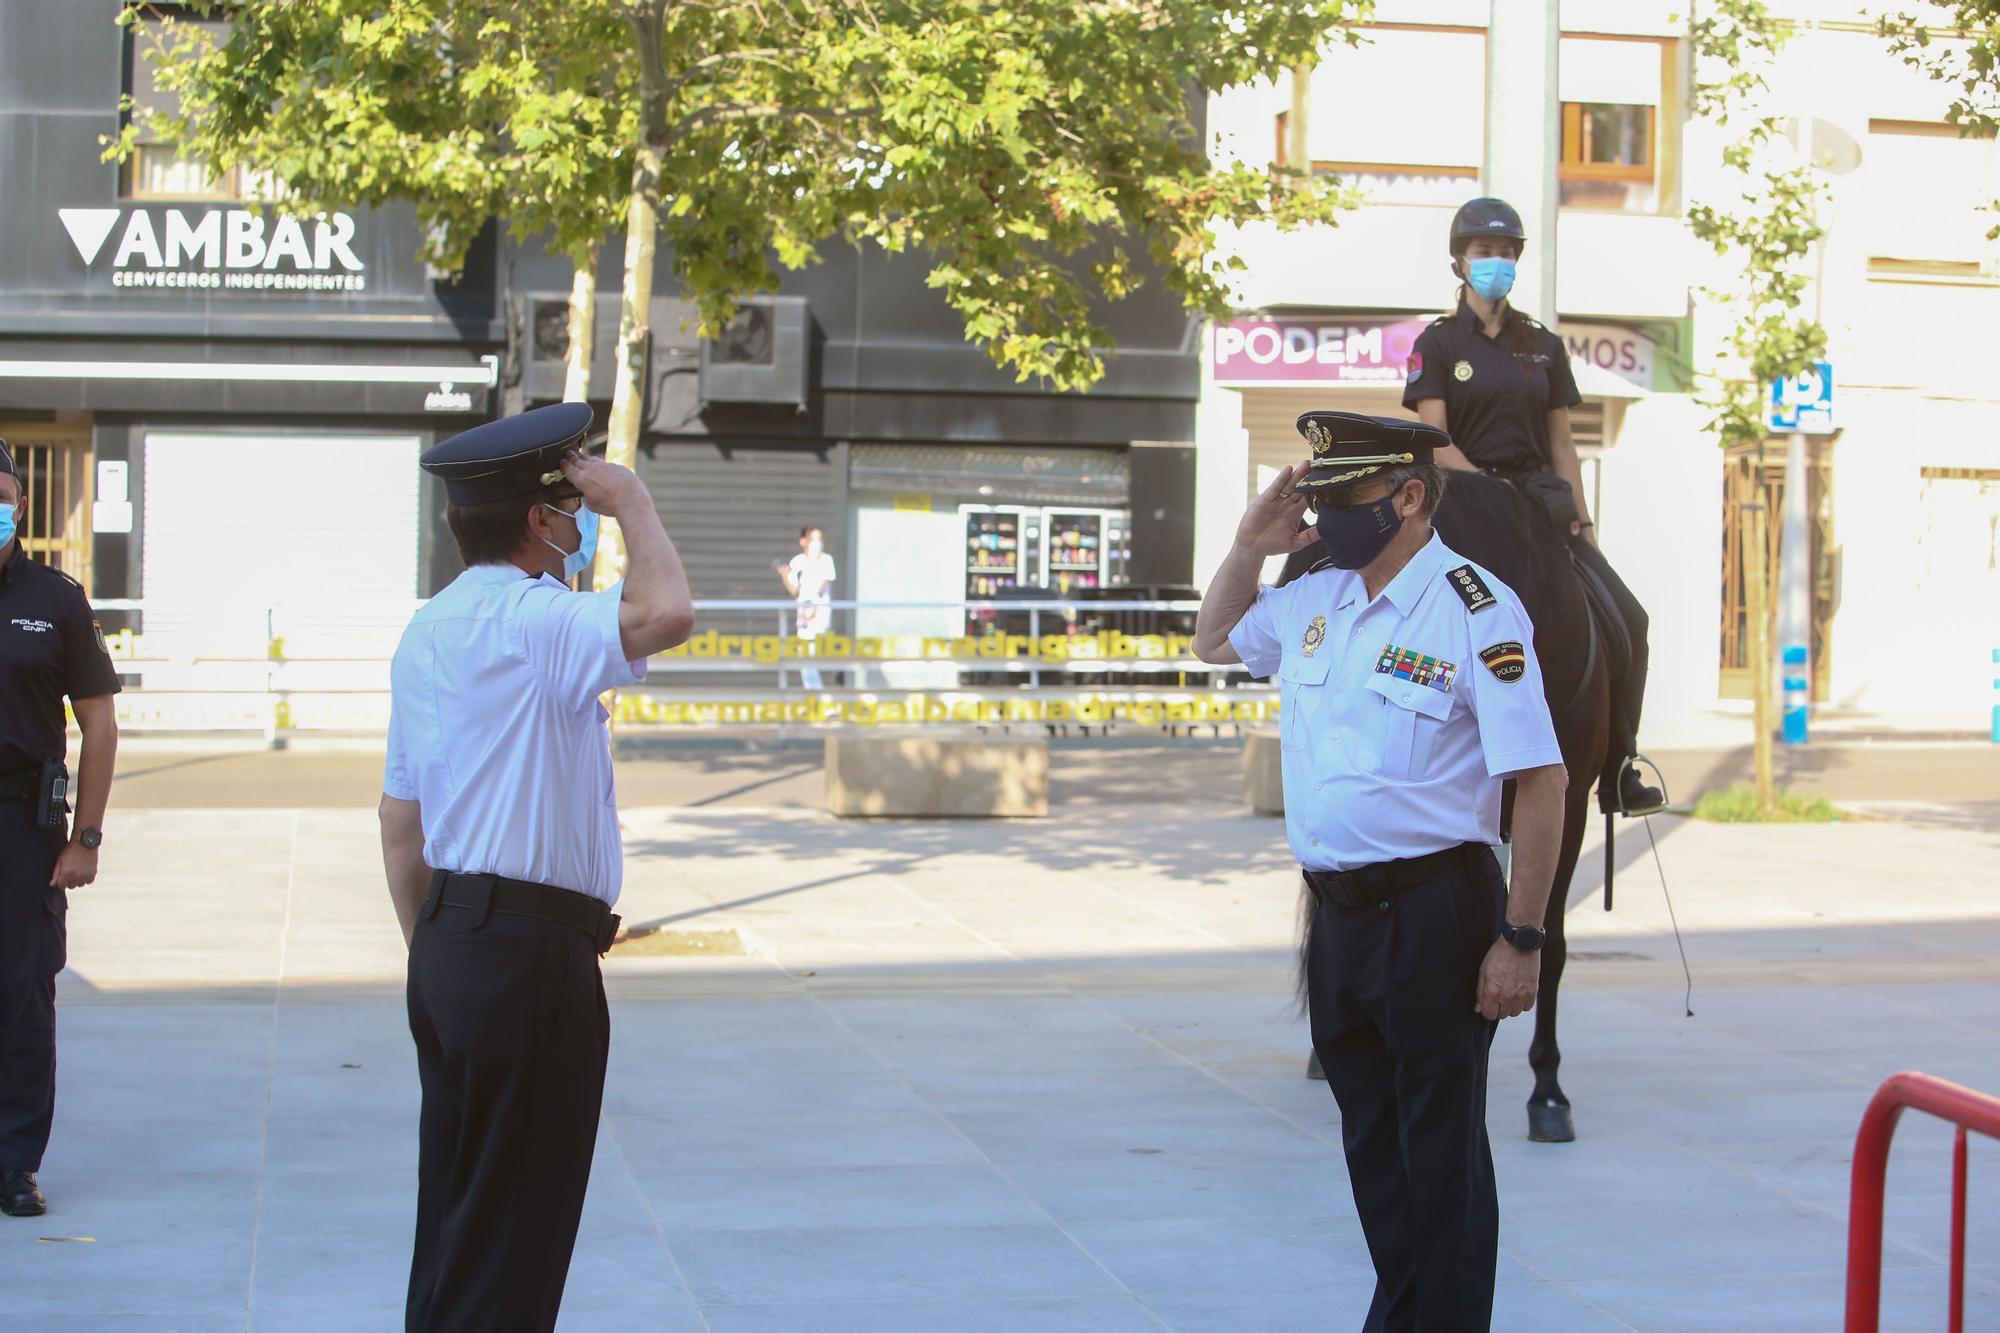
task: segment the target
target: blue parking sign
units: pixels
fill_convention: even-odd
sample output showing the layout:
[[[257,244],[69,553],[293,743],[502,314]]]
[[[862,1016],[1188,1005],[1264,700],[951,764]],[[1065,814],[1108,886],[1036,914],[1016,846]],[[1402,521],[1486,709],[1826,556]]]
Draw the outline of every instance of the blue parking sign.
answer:
[[[1774,433],[1830,434],[1835,430],[1833,411],[1834,383],[1831,362],[1819,361],[1813,369],[1790,379],[1773,381],[1769,388],[1768,428]]]

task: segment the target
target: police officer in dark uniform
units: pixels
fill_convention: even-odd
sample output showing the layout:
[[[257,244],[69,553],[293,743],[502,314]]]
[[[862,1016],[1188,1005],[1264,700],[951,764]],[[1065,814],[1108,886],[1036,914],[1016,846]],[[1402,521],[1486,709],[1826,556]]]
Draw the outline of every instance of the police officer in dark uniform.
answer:
[[[393,902],[410,947],[407,1002],[422,1087],[417,1222],[406,1309],[408,1333],[544,1333],[554,1328],[582,1212],[601,1106],[610,1031],[598,960],[614,940],[623,857],[602,693],[644,679],[649,656],[686,641],[694,617],[687,579],[645,486],[632,471],[577,453],[592,416],[587,405],[567,402],[471,429],[427,452],[421,465],[446,486],[448,521],[468,569],[417,612],[391,662],[392,707],[381,809],[383,853]],[[591,563],[601,515],[620,524],[629,560],[626,580],[602,592],[573,592],[566,582]]]
[[[1312,901],[1303,962],[1314,1047],[1338,1102],[1353,1197],[1379,1281],[1364,1328],[1371,1333],[1460,1333],[1489,1327],[1497,1260],[1498,1200],[1485,1116],[1488,1053],[1497,1022],[1532,1007],[1539,982],[1543,922],[1559,850],[1567,776],[1542,689],[1531,621],[1510,588],[1445,546],[1430,521],[1446,481],[1433,456],[1450,438],[1421,422],[1314,411],[1298,423],[1314,448],[1311,464],[1285,469],[1244,515],[1232,550],[1205,593],[1195,630],[1198,656],[1278,678],[1286,832]],[[1326,557],[1283,588],[1257,587],[1263,562],[1319,542]],[[1517,780],[1511,890],[1496,861],[1502,781]],[[1317,519],[1300,529],[1309,502]]]
[[[0,441],[0,1213],[35,1217],[47,1209],[36,1179],[49,1138],[54,1110],[56,975],[65,967],[67,893],[95,881],[118,740],[112,699],[120,685],[86,595],[73,578],[29,558],[18,533],[27,506],[24,484],[7,446]],[[71,832],[64,696],[68,696],[83,736]]]
[[[1632,767],[1648,668],[1648,615],[1598,549],[1594,525],[1585,502],[1579,461],[1570,433],[1569,410],[1581,401],[1562,338],[1512,307],[1508,300],[1526,234],[1518,213],[1502,200],[1482,197],[1462,205],[1453,219],[1450,241],[1452,269],[1461,282],[1457,310],[1431,324],[1417,339],[1408,362],[1404,403],[1425,422],[1448,431],[1452,443],[1438,449],[1438,462],[1447,467],[1483,470],[1514,482],[1571,539],[1574,552],[1611,594],[1629,641],[1629,657],[1612,682],[1610,737],[1599,784],[1600,808],[1634,816],[1664,809],[1665,797]]]

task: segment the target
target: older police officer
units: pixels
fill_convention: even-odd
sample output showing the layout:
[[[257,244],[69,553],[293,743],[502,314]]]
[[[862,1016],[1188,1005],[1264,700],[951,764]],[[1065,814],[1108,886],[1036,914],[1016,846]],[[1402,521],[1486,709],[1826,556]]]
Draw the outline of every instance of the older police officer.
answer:
[[[1316,411],[1299,419],[1314,452],[1310,464],[1285,469],[1250,506],[1197,617],[1196,651],[1207,662],[1242,664],[1281,681],[1282,766],[1289,840],[1313,900],[1304,961],[1313,1042],[1338,1103],[1353,1195],[1379,1279],[1365,1329],[1440,1332],[1489,1328],[1497,1257],[1498,1205],[1484,1115],[1488,1053],[1497,1020],[1531,1009],[1537,990],[1543,917],[1557,857],[1566,773],[1544,699],[1529,620],[1510,589],[1445,546],[1430,523],[1445,482],[1432,453],[1450,442],[1446,432],[1412,421]],[[1326,559],[1283,589],[1257,586],[1264,560],[1323,542]],[[1511,893],[1495,860],[1502,779],[1518,779]],[[1299,527],[1308,503],[1317,511],[1314,527]]]
[[[36,1179],[49,1138],[54,1110],[56,978],[65,965],[67,892],[94,883],[118,741],[112,700],[120,685],[84,590],[65,574],[29,558],[17,532],[28,502],[22,479],[5,442],[0,442],[0,1213],[36,1217],[47,1209]],[[65,695],[69,698],[83,734],[73,827],[67,802]]]
[[[577,453],[592,413],[584,404],[559,404],[479,427],[433,448],[421,464],[446,484],[448,522],[469,568],[416,614],[392,661],[392,714],[380,820],[390,893],[409,944],[408,1007],[422,1087],[417,1224],[405,1319],[411,1333],[526,1333],[554,1328],[586,1192],[606,1072],[609,1026],[598,961],[614,936],[623,862],[602,691],[644,679],[647,657],[685,641],[694,623],[688,580],[645,487],[631,471]],[[564,584],[590,562],[600,514],[618,521],[630,566],[622,586],[582,595]]]

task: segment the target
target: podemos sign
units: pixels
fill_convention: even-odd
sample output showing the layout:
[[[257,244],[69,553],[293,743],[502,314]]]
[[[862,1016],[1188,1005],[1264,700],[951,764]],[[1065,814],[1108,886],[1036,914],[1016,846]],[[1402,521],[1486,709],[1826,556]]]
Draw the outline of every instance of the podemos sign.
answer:
[[[1432,321],[1431,316],[1342,318],[1238,319],[1213,327],[1211,349],[1216,383],[1227,386],[1336,385],[1401,386],[1417,338]],[[1594,366],[1649,391],[1652,387],[1654,343],[1641,333],[1617,326],[1565,322],[1556,326],[1573,362]]]
[[[106,250],[114,288],[164,288],[238,292],[358,293],[367,289],[366,266],[352,248],[357,223],[350,213],[336,212],[307,219],[240,208],[170,207],[157,214],[147,207],[58,209],[59,217],[85,267],[95,269]]]

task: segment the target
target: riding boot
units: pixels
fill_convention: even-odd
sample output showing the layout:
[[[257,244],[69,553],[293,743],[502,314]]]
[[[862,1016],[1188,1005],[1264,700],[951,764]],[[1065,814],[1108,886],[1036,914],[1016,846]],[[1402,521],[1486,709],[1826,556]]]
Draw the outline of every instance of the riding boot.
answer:
[[[1629,659],[1619,664],[1610,683],[1607,750],[1598,785],[1600,810],[1635,816],[1664,809],[1664,797],[1658,788],[1645,783],[1631,762],[1638,752],[1637,737],[1649,664],[1649,616],[1595,544],[1580,540],[1572,547],[1578,559],[1587,564],[1609,593],[1624,627],[1629,647]]]
[[[1634,763],[1628,759],[1622,765],[1614,783],[1600,783],[1600,806],[1608,813],[1614,812],[1633,817],[1658,813],[1666,808],[1666,798],[1662,790],[1645,782]],[[1604,803],[1607,792],[1615,799],[1615,806]]]

